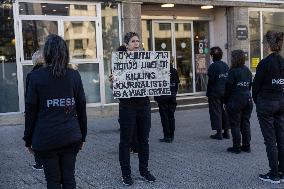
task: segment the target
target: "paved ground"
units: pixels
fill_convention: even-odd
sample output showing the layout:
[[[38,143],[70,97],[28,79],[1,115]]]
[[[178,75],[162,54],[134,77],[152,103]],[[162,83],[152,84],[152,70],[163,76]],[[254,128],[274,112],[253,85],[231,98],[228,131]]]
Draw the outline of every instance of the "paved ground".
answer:
[[[248,154],[244,153],[237,155],[227,153],[225,149],[231,145],[231,140],[215,141],[209,139],[210,132],[208,109],[199,109],[195,110],[180,111],[176,113],[176,139],[174,143],[170,144],[159,143],[158,140],[162,135],[161,126],[158,113],[152,114],[152,127],[150,137],[150,169],[157,178],[157,182],[150,184],[143,181],[138,174],[138,159],[137,155],[131,155],[132,170],[135,183],[129,189],[201,189],[221,189],[225,188],[236,189],[253,189],[284,188],[284,184],[274,185],[264,183],[257,178],[258,174],[266,172],[268,167],[263,141],[255,114],[255,112],[252,117],[252,153]],[[118,126],[116,117],[89,120],[89,130],[86,147],[80,153],[78,157],[76,173],[76,178],[79,189],[115,189],[124,188],[120,181],[120,169],[118,159],[118,147],[119,137]],[[41,189],[45,188],[45,182],[43,172],[31,170],[33,159],[24,148],[24,144],[21,138],[23,134],[23,125],[13,126],[0,126],[0,189]]]

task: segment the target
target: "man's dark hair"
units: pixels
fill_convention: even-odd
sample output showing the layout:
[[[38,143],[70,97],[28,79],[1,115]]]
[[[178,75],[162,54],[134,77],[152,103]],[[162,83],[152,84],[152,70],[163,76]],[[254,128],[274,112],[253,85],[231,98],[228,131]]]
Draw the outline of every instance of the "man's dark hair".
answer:
[[[270,47],[271,51],[276,52],[277,52],[277,53],[281,51],[283,44],[284,33],[283,32],[279,32],[275,31],[271,30],[273,31],[268,31],[265,36],[265,38]]]
[[[232,50],[231,57],[231,68],[235,68],[243,66],[245,63],[245,54],[243,50],[234,50],[233,52]]]
[[[57,78],[61,78],[65,76],[67,68],[67,66],[69,62],[69,52],[66,44],[62,37],[59,36],[54,34],[52,34],[48,36],[44,46],[43,55],[47,66],[51,72],[53,76]]]
[[[137,36],[139,39],[139,37],[138,33],[134,32],[129,32],[125,34],[124,37],[124,43],[127,44],[128,44],[131,38],[135,36]]]
[[[217,47],[212,47],[210,50],[210,54],[212,57],[213,61],[220,61],[222,59],[223,53],[220,47],[216,46]]]

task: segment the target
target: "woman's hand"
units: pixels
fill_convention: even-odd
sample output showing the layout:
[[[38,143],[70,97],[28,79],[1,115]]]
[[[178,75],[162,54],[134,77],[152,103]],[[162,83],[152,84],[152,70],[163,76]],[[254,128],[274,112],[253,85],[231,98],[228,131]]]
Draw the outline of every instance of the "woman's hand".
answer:
[[[109,77],[109,81],[112,85],[113,83],[114,77],[112,73]]]

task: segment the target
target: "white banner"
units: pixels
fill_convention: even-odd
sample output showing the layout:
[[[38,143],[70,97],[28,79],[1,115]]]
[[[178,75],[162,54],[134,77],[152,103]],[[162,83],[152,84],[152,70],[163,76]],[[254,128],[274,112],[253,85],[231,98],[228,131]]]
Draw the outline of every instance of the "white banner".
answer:
[[[133,51],[123,52],[112,52],[112,73],[114,78],[113,87],[113,94],[114,98],[123,98],[138,97],[151,96],[170,95],[170,52],[164,51]]]

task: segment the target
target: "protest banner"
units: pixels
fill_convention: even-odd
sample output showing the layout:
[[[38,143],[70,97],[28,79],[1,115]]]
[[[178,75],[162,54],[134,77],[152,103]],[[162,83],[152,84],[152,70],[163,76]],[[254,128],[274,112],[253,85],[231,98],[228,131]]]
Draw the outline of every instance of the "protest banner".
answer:
[[[117,52],[112,52],[112,73],[114,78],[113,85],[113,94],[114,98],[125,98],[138,97],[151,96],[170,95],[170,52],[164,51],[121,51]]]

